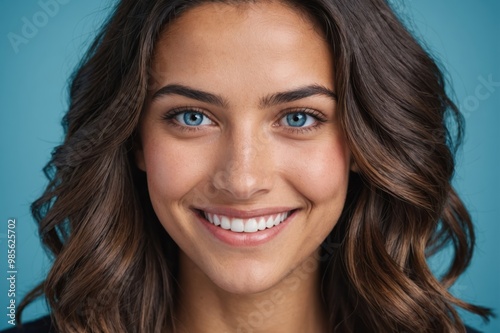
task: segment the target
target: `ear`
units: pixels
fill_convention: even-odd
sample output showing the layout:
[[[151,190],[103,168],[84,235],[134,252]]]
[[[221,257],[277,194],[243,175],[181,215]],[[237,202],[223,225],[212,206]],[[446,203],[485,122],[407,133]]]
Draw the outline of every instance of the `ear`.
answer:
[[[145,172],[146,170],[145,165],[145,161],[143,148],[139,138],[138,138],[134,141],[132,150],[133,152],[136,166],[141,170]]]

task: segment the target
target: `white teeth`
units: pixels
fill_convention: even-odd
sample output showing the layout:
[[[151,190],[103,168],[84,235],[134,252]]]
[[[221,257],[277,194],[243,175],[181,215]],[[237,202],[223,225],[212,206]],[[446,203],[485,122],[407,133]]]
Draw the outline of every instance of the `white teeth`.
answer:
[[[243,232],[245,228],[245,226],[242,219],[236,218],[231,221],[231,231],[236,232]]]
[[[218,215],[215,215],[213,219],[213,221],[214,225],[219,226],[221,223],[221,221]]]
[[[204,213],[205,218],[211,223],[222,228],[226,230],[230,230],[234,232],[239,232],[252,233],[279,225],[282,222],[289,216],[288,212],[283,213],[246,219],[238,218],[231,218],[226,216],[209,213]]]
[[[268,228],[272,228],[274,225],[274,220],[272,216],[271,216],[267,219],[266,223],[266,227]]]
[[[249,220],[245,223],[244,230],[244,232],[247,232],[252,233],[257,231],[258,230],[258,226],[257,222],[255,218],[253,218]]]
[[[231,228],[231,224],[228,217],[222,216],[221,219],[221,227],[224,229],[229,230]]]
[[[277,226],[281,221],[281,214],[279,214],[275,217],[274,222],[274,226]]]
[[[259,218],[258,225],[258,230],[262,230],[266,229],[266,222],[264,218]]]

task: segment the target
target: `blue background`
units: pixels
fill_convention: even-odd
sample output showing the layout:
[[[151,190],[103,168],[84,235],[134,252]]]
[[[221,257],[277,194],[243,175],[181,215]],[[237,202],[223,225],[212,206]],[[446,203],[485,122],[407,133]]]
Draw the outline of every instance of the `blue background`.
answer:
[[[15,217],[17,221],[17,265],[16,298],[18,303],[24,294],[42,280],[50,265],[37,237],[36,227],[29,212],[29,205],[40,194],[46,182],[41,170],[49,158],[51,150],[62,140],[61,119],[67,106],[67,80],[112,5],[111,1],[88,0],[84,1],[62,0],[57,10],[44,16],[40,2],[32,0],[3,0],[0,5],[0,152],[0,310],[0,329],[8,327],[7,319],[7,220]],[[472,265],[453,287],[454,294],[466,300],[500,310],[500,258],[499,254],[500,230],[500,177],[498,171],[500,163],[500,23],[500,1],[494,0],[418,0],[393,0],[394,5],[412,31],[438,59],[447,72],[454,91],[454,99],[461,108],[467,120],[466,142],[458,155],[458,167],[454,183],[470,210],[476,224],[477,234],[477,248]],[[475,316],[464,314],[465,321],[486,333],[500,333],[500,319],[494,319],[488,326]],[[38,23],[37,31],[28,31],[28,38],[15,49],[9,39],[9,32],[23,36],[24,20]],[[26,310],[24,319],[33,319],[48,313],[44,301],[37,301]],[[446,255],[434,259],[433,265],[438,269]],[[488,80],[496,84],[485,85]]]

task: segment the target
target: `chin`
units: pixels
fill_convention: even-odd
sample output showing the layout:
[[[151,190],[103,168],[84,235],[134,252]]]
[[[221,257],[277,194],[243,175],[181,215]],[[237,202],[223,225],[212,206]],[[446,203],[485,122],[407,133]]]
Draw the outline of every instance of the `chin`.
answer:
[[[280,277],[277,273],[275,265],[265,265],[268,267],[251,267],[247,266],[243,268],[239,267],[232,270],[223,269],[222,271],[212,272],[207,274],[210,280],[219,288],[229,293],[241,295],[249,295],[261,293],[275,286],[285,278]]]

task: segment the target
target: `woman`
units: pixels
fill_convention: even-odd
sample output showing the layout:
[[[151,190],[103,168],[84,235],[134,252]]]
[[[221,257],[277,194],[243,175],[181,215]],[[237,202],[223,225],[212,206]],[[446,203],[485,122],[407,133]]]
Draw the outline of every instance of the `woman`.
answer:
[[[32,205],[43,242],[54,254],[54,264],[43,284],[27,297],[27,302],[42,293],[50,303],[53,331],[62,332],[460,332],[466,331],[455,310],[457,306],[487,318],[491,311],[459,300],[446,291],[469,264],[475,239],[468,213],[450,185],[454,167],[453,152],[461,139],[461,120],[457,109],[447,96],[439,68],[399,22],[384,1],[127,1],[121,1],[76,73],[71,88],[71,106],[64,120],[67,135],[46,168],[50,183],[43,196]],[[425,259],[451,242],[455,251],[449,270],[438,280],[431,272]],[[457,129],[455,141],[447,125],[454,121]]]

